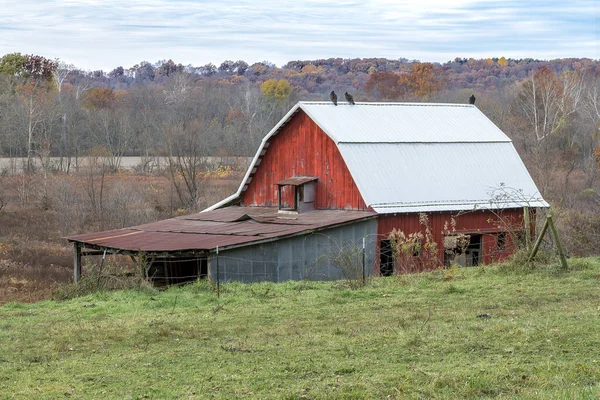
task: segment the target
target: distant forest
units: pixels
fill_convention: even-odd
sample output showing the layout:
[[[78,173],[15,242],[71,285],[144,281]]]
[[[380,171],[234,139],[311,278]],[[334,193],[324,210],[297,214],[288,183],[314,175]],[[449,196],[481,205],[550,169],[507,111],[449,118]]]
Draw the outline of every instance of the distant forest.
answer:
[[[59,157],[65,161],[51,168],[66,171],[77,166],[76,158],[90,154],[104,154],[114,158],[117,169],[120,157],[127,155],[162,156],[200,155],[227,156],[252,156],[262,138],[297,100],[327,100],[330,91],[352,93],[357,101],[413,101],[466,103],[470,94],[475,94],[477,106],[512,138],[544,194],[552,188],[560,199],[569,192],[569,180],[576,174],[583,188],[592,188],[598,173],[600,106],[600,64],[597,60],[573,58],[550,60],[491,58],[485,59],[459,58],[443,63],[423,63],[416,60],[374,58],[291,61],[280,68],[266,61],[250,65],[243,61],[225,61],[218,66],[211,64],[198,67],[176,63],[171,60],[154,63],[142,62],[129,68],[119,66],[110,71],[83,71],[74,66],[40,56],[11,53],[0,58],[0,156],[18,156],[30,158]]]
[[[554,205],[553,213],[563,213],[562,224],[567,236],[580,255],[594,253],[600,240],[600,183],[598,177],[600,154],[600,65],[598,60],[568,58],[549,61],[505,58],[473,59],[457,58],[442,64],[380,58],[291,61],[280,68],[266,61],[250,65],[243,61],[225,61],[218,66],[211,64],[198,67],[176,63],[171,60],[154,63],[142,62],[129,68],[117,67],[110,71],[82,71],[75,66],[41,56],[12,53],[0,58],[0,157],[24,157],[23,170],[46,177],[56,173],[79,173],[82,157],[87,156],[86,161],[102,158],[101,183],[105,172],[118,171],[122,157],[132,155],[150,159],[157,156],[166,157],[168,174],[184,206],[196,210],[203,183],[200,178],[206,169],[203,156],[253,156],[264,134],[299,100],[329,100],[329,92],[334,89],[340,95],[347,91],[358,101],[405,101],[466,103],[473,93],[477,99],[475,105],[511,138],[544,197]],[[150,173],[142,167],[141,174]],[[0,174],[16,173],[4,170]]]

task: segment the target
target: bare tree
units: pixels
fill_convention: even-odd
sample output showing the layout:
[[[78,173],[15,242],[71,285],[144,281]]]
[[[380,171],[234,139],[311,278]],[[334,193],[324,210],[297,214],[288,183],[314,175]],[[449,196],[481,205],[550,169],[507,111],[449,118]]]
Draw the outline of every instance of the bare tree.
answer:
[[[522,85],[518,100],[524,113],[534,130],[537,141],[541,141],[563,128],[570,117],[579,109],[583,94],[584,73],[575,72],[565,72],[559,78],[548,67],[544,67],[534,73]]]

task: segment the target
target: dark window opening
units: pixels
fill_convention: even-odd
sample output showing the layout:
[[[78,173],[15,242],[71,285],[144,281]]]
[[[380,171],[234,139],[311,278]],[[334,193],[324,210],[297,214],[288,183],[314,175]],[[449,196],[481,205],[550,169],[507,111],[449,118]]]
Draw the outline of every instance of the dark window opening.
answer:
[[[482,254],[482,236],[478,234],[468,234],[470,235],[450,236],[446,236],[444,239],[445,246],[444,251],[444,266],[448,267],[453,263],[463,266],[477,266],[481,264]]]
[[[519,247],[525,247],[526,245],[526,232],[524,231],[518,231],[517,234],[517,242]]]
[[[467,259],[467,266],[477,266],[481,264],[480,257],[481,257],[482,241],[482,235],[469,235],[471,236],[469,244],[466,251]]]
[[[503,251],[505,249],[506,241],[506,234],[504,233],[499,233],[497,237],[497,248],[499,251]]]
[[[413,250],[413,256],[415,257],[419,257],[421,254],[422,247],[422,243],[421,239],[419,239],[414,243]]]
[[[392,276],[394,271],[394,266],[393,253],[390,240],[380,240],[380,272],[382,276]]]
[[[301,212],[314,209],[315,193],[317,177],[291,177],[275,183],[278,187],[278,209],[283,212]]]

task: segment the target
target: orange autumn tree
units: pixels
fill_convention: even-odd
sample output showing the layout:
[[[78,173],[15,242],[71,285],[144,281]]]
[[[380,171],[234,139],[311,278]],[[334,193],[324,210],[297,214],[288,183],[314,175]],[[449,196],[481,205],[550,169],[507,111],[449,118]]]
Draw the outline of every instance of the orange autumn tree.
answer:
[[[438,91],[445,86],[445,72],[440,68],[435,66],[431,63],[414,63],[410,73],[401,74],[393,72],[375,72],[371,74],[364,88],[365,92],[373,97],[384,100],[399,100],[408,97],[426,98],[433,93]]]
[[[383,100],[397,100],[403,98],[408,93],[410,89],[406,83],[400,81],[400,75],[393,72],[373,72],[370,76],[364,88],[365,92],[372,97]]]
[[[406,84],[411,90],[412,94],[418,97],[426,97],[443,88],[445,84],[444,78],[445,74],[441,68],[437,68],[431,63],[415,63],[410,74],[401,76],[400,81],[401,84]]]

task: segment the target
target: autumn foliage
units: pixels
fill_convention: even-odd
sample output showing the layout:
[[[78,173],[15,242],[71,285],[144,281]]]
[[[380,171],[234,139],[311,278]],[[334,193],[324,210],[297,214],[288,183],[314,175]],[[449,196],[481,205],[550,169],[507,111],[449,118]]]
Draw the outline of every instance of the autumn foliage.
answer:
[[[83,107],[87,109],[106,109],[111,108],[116,105],[118,98],[118,94],[111,89],[107,88],[92,88],[85,92],[83,100]]]
[[[445,73],[439,68],[430,63],[415,63],[409,73],[382,72],[376,72],[372,73],[365,86],[365,92],[374,98],[382,100],[399,100],[416,97],[425,98],[435,92],[445,87]]]

